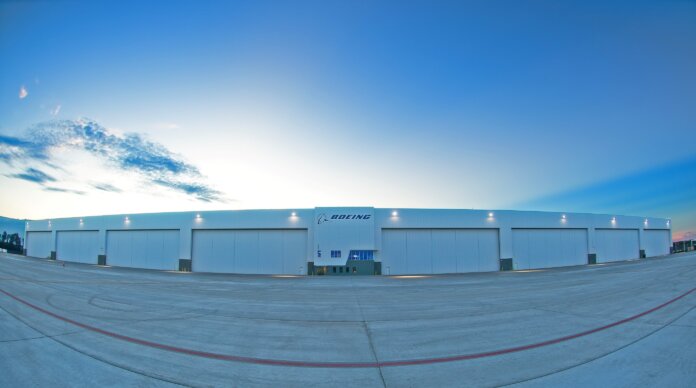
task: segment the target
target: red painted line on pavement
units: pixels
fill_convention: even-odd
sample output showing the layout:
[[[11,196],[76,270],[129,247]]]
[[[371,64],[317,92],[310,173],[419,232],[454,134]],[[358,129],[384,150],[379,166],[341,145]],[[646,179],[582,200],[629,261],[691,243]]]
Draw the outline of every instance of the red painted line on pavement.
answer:
[[[109,331],[85,324],[57,314],[35,305],[16,296],[2,289],[0,291],[9,297],[33,309],[60,320],[93,332],[135,344],[177,353],[212,359],[255,364],[283,366],[325,368],[370,368],[419,365],[449,362],[476,359],[496,356],[544,347],[582,337],[624,324],[659,310],[687,296],[696,290],[694,288],[653,308],[629,317],[600,327],[574,334],[532,344],[486,352],[435,358],[371,362],[335,362],[301,361],[257,358],[200,351],[158,343],[128,336]]]

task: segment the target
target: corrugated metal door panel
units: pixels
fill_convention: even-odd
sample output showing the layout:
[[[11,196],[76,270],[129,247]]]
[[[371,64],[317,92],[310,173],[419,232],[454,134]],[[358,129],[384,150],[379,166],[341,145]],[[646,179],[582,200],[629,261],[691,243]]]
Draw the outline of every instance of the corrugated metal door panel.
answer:
[[[259,234],[259,273],[269,274],[278,273],[277,271],[279,268],[281,273],[286,271],[283,268],[284,257],[283,256],[283,232],[281,231],[274,230]]]
[[[198,271],[209,272],[221,272],[234,273],[235,269],[235,234],[228,231],[211,231],[211,243],[212,245],[211,256],[207,257],[197,257],[191,258]],[[205,231],[197,231],[194,233],[209,233]]]
[[[529,263],[529,268],[543,268],[547,267],[547,259],[550,254],[548,245],[547,244],[547,234],[540,230],[530,230],[527,232],[529,235],[529,257],[526,259]]]
[[[669,254],[671,245],[669,230],[645,230],[643,236],[645,253],[647,257],[651,257]]]
[[[94,263],[97,263],[100,250],[100,246],[99,233],[98,231],[94,231],[83,235],[83,238],[88,241],[83,242],[83,246],[85,246],[87,250],[86,257],[94,258]]]
[[[166,261],[166,265],[173,265],[173,270],[178,270],[179,265],[178,262],[180,258],[180,254],[179,250],[180,244],[180,233],[178,230],[166,235],[164,240],[168,242],[166,242],[164,248],[164,257]],[[172,260],[168,261],[169,258],[172,258]]]
[[[572,255],[567,253],[572,250],[575,241],[574,238],[574,231],[567,231],[553,230],[545,236],[548,249],[548,254],[545,261],[545,266],[549,267],[558,266],[567,266],[572,259]]]
[[[143,268],[154,269],[160,268],[163,255],[164,235],[161,231],[145,231],[144,236],[145,242],[142,250],[139,250],[137,257],[137,262],[143,263]]]
[[[144,250],[145,254],[139,256],[139,261],[146,263],[146,268],[153,269],[162,269],[164,258],[164,248],[163,250],[165,236],[162,231],[147,231],[145,237],[146,241]]]
[[[298,274],[302,271],[305,271],[307,259],[307,232],[304,230],[285,230],[283,233],[283,270],[282,274]]]
[[[107,259],[106,264],[114,266],[121,266],[130,267],[132,262],[131,259],[131,235],[125,232],[117,231],[107,231],[107,244],[106,251]]]
[[[478,242],[478,234],[476,230],[462,230],[460,229],[455,231],[457,258],[457,272],[477,272],[479,265],[480,250]]]
[[[235,261],[235,273],[242,273],[257,274],[261,272],[258,265],[259,261],[259,231],[235,231],[235,258],[240,258]]]
[[[456,232],[453,230],[432,230],[432,249],[433,273],[457,273],[457,259]]]
[[[212,254],[212,237],[210,233],[197,233],[195,230],[192,234],[192,257],[210,257]],[[194,271],[199,270],[195,267],[199,264],[194,261],[192,264],[192,270]]]
[[[72,261],[76,259],[66,260],[67,258],[76,256],[75,248],[74,245],[76,245],[74,239],[79,238],[76,234],[69,234],[69,232],[60,232],[60,231],[56,233],[56,259],[64,261]]]
[[[423,274],[432,273],[433,269],[432,262],[432,247],[431,230],[408,230],[406,243],[407,247],[407,267],[408,273],[417,274]]]
[[[192,256],[192,261],[193,271],[200,272],[220,272],[233,273],[234,269],[234,235],[228,231],[216,230],[210,231],[194,231],[193,236],[194,242]]]
[[[381,257],[383,272],[386,275],[409,274],[406,262],[406,232],[403,230],[384,230],[382,236],[382,248]]]
[[[128,231],[126,232],[122,232],[130,235],[130,240],[131,244],[130,249],[130,256],[131,262],[129,266],[139,268],[143,268],[152,269],[148,262],[147,257],[152,254],[152,246],[148,245],[147,237],[152,231]]]
[[[178,269],[179,230],[150,230],[145,234],[146,245],[143,253],[133,257],[138,257],[137,262],[145,262],[146,268],[164,270],[174,270]]]
[[[609,262],[623,260],[635,259],[639,257],[639,231],[636,229],[597,229],[595,232],[595,246],[597,257],[597,262]]]
[[[564,234],[565,247],[573,247],[566,252],[566,265],[572,266],[577,265],[585,265],[588,261],[588,238],[586,229],[569,229],[570,233]],[[565,231],[565,230],[561,231],[562,235]]]
[[[529,234],[518,231],[513,231],[512,235],[513,249],[513,265],[515,270],[525,270],[530,268],[528,259],[529,255]]]
[[[499,234],[497,229],[490,229],[488,230],[479,230],[476,232],[478,249],[478,266],[477,271],[481,272],[494,271],[499,271]]]

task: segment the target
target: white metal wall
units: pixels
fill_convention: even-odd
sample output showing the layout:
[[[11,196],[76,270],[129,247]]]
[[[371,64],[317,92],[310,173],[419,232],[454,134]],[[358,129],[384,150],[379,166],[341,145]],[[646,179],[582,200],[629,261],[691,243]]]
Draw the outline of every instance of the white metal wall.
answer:
[[[192,255],[192,270],[196,272],[215,272],[265,274],[297,274],[306,272],[307,254],[307,230],[299,229],[271,230],[251,230],[193,230]]]
[[[52,240],[51,231],[47,232],[27,232],[26,237],[27,255],[29,256],[41,258],[49,258],[52,250],[51,244]]]
[[[494,271],[499,269],[499,238],[497,229],[383,229],[382,238],[382,249],[380,253],[383,274],[419,274]]]
[[[639,236],[639,231],[636,229],[595,229],[595,245],[598,263],[634,259],[638,259],[640,255]]]
[[[671,243],[669,230],[645,230],[643,236],[643,246],[645,250],[646,257],[651,257],[669,254]]]
[[[178,270],[179,230],[135,230],[133,231],[107,231],[106,261],[108,265],[151,269]]]
[[[58,260],[78,262],[85,263],[96,264],[99,252],[99,231],[57,231],[57,243],[56,256]]]
[[[587,231],[583,229],[512,229],[513,255],[513,265],[515,270],[580,265],[587,263],[588,248]]]
[[[99,253],[107,254],[107,263],[136,267],[177,269],[177,259],[192,259],[194,235],[192,231],[235,230],[254,231],[305,230],[305,245],[296,266],[306,268],[305,260],[318,256],[317,251],[330,258],[330,250],[377,250],[375,258],[393,266],[395,271],[416,272],[456,272],[497,270],[497,258],[512,258],[516,268],[585,264],[587,251],[595,252],[599,244],[600,259],[618,257],[614,252],[605,256],[602,242],[595,242],[596,229],[638,229],[640,246],[650,257],[669,252],[671,231],[669,220],[660,218],[580,213],[533,212],[498,210],[370,208],[341,207],[335,208],[187,212],[96,216],[26,221],[27,254],[47,258],[56,247],[58,231],[99,230]],[[294,268],[284,268],[285,259],[272,252],[285,252],[284,248],[278,248],[277,237],[259,236],[258,247],[248,240],[254,237],[241,236],[239,247],[234,247],[243,257],[245,249],[267,258],[258,263],[245,261],[235,264],[235,258],[210,259],[211,270],[218,271],[249,272],[258,267],[258,272],[271,273],[282,267],[284,273],[297,273]],[[477,240],[477,248],[494,246],[498,256],[480,263],[459,256],[459,252],[471,252],[470,248],[459,248],[459,230],[483,230],[496,230],[497,243],[491,244]],[[141,256],[148,249],[146,229],[156,234],[169,229],[169,237],[160,236],[159,241],[170,240],[166,247],[172,249],[158,265],[153,258],[162,258],[163,253]],[[118,231],[138,232],[127,239],[114,237]],[[385,235],[382,230],[415,230],[409,237],[407,232]],[[407,242],[412,245],[408,255],[401,251]],[[572,242],[571,247],[562,248],[564,237]],[[548,232],[514,232],[521,230],[540,229]],[[331,238],[325,242],[322,230],[328,231]],[[431,230],[430,237],[417,231]],[[364,226],[366,219],[371,221],[372,227]],[[272,242],[262,243],[263,238],[267,238]],[[260,253],[263,248],[272,253]],[[529,239],[536,241],[529,247]],[[426,256],[425,262],[417,258]],[[556,232],[562,235],[550,237]],[[108,231],[113,241],[109,242]]]

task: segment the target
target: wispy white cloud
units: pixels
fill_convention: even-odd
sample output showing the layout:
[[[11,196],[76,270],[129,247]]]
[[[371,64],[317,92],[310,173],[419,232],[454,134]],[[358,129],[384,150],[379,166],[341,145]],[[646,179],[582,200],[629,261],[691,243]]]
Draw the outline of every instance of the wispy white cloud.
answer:
[[[46,186],[42,189],[45,191],[53,192],[66,193],[80,195],[84,195],[87,193],[85,192],[80,190],[76,190],[58,187]]]
[[[19,99],[23,99],[27,97],[29,93],[28,92],[28,91],[24,85],[23,84],[20,88],[19,93],[18,95]]]
[[[44,184],[50,182],[55,182],[56,178],[40,170],[33,168],[27,168],[24,172],[15,174],[5,175],[9,177],[23,180],[40,184]]]
[[[65,147],[83,150],[104,160],[117,169],[137,174],[146,182],[185,194],[206,202],[225,202],[222,194],[204,182],[204,178],[196,167],[160,144],[148,140],[137,134],[117,134],[103,127],[99,123],[85,119],[78,120],[56,120],[38,124],[29,129],[26,139],[0,135],[0,162],[11,166],[16,162],[40,162],[51,166],[55,155],[52,151]],[[5,176],[37,183],[56,182],[55,178],[36,169],[30,169],[22,173]],[[95,188],[99,190],[119,192],[117,187],[102,184]],[[49,188],[46,190],[78,193],[73,189]]]
[[[119,193],[123,191],[122,190],[115,186],[107,183],[93,183],[90,185],[94,188],[102,191]]]
[[[54,116],[58,115],[61,109],[61,105],[59,103],[55,108],[50,111],[50,113],[53,117]]]

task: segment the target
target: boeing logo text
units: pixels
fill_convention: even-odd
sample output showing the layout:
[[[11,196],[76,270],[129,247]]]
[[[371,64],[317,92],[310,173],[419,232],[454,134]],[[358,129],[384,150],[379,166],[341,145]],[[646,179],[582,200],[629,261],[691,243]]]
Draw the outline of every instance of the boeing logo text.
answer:
[[[345,219],[346,220],[361,219],[366,220],[371,218],[371,214],[333,214],[330,219],[333,220],[341,220]]]

